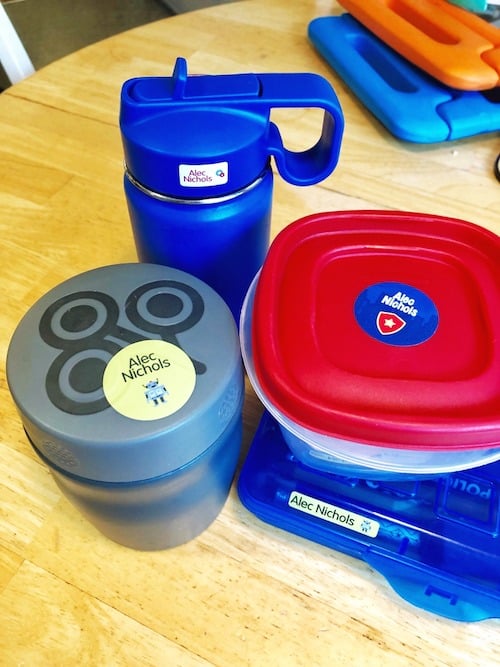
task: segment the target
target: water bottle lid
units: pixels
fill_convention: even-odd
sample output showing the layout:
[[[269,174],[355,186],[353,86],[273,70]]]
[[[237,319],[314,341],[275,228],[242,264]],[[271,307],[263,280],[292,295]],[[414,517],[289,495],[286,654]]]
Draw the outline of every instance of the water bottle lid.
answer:
[[[288,181],[301,185],[315,183],[329,175],[337,163],[343,126],[343,118],[338,101],[329,82],[315,74],[243,74],[187,76],[186,60],[178,58],[172,77],[150,77],[130,79],[122,86],[120,120],[126,166],[133,178],[144,187],[154,192],[175,197],[198,199],[221,196],[238,190],[252,183],[268,165],[270,156],[275,155],[279,173]],[[285,149],[277,127],[269,121],[271,108],[276,106],[303,107],[320,107],[325,109],[325,119],[320,140],[310,149],[301,153],[294,153]]]

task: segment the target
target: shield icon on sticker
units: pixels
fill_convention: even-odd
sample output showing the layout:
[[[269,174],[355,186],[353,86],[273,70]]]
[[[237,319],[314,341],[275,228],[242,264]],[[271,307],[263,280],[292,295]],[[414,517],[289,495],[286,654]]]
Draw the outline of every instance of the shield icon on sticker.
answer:
[[[400,316],[393,312],[380,311],[377,316],[376,323],[377,328],[380,334],[384,335],[389,335],[394,334],[402,330],[406,325],[406,321],[401,318]]]

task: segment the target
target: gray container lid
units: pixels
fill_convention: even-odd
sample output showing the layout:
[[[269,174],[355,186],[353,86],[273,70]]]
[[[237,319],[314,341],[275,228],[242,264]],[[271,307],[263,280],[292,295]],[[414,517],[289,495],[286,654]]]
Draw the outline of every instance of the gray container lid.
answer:
[[[37,449],[54,465],[70,473],[93,480],[107,482],[128,482],[145,480],[169,473],[201,456],[222,433],[242,403],[243,379],[238,335],[231,312],[218,294],[202,281],[184,272],[159,265],[135,263],[102,267],[71,278],[48,292],[26,314],[14,332],[7,355],[7,380],[28,436]]]

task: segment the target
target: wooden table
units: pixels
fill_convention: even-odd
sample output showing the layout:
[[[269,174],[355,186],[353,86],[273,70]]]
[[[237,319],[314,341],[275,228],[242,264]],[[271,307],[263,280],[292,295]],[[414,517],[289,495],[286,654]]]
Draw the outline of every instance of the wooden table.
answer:
[[[0,174],[2,305],[0,312],[1,347],[0,536],[0,662],[1,666],[122,665],[158,666],[225,665],[331,667],[350,665],[486,667],[500,662],[500,627],[498,619],[470,624],[449,621],[414,608],[397,596],[383,578],[360,561],[329,550],[261,523],[242,507],[234,489],[221,515],[201,537],[175,550],[151,553],[134,552],[102,537],[59,493],[48,471],[36,459],[24,435],[7,390],[4,369],[5,350],[16,323],[35,300],[64,279],[93,267],[136,259],[122,187],[122,151],[117,121],[121,83],[132,76],[169,75],[177,55],[186,56],[192,73],[223,73],[253,71],[316,71],[332,80],[343,106],[347,125],[339,167],[322,185],[301,189],[277,181],[272,233],[302,215],[320,211],[358,208],[415,210],[464,218],[500,233],[500,188],[491,171],[500,146],[498,133],[440,145],[414,146],[392,138],[323,62],[306,40],[306,26],[312,18],[342,11],[330,0],[253,0],[177,16],[121,34],[62,59],[5,92],[0,98]],[[317,117],[312,110],[282,111],[279,121],[289,147],[306,147],[317,132]],[[262,409],[251,389],[247,392],[244,448],[248,447]]]

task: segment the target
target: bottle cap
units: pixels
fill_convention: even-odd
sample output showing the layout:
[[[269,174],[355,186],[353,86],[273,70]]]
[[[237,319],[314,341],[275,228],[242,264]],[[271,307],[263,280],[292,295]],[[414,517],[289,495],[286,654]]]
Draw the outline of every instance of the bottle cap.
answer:
[[[159,194],[186,199],[199,199],[222,196],[242,189],[259,177],[269,164],[270,157],[274,156],[278,170],[284,179],[297,185],[308,185],[321,181],[331,173],[337,164],[343,130],[343,117],[339,102],[330,84],[320,76],[312,73],[296,74],[241,74],[188,76],[186,61],[178,57],[172,77],[150,77],[130,79],[122,87],[120,121],[126,166],[133,179],[143,187]],[[324,109],[323,123],[319,140],[310,149],[295,153],[285,148],[278,128],[270,119],[271,109],[276,107],[314,107]]]

